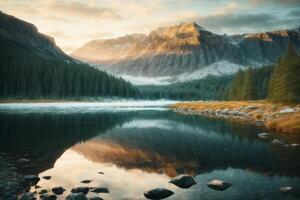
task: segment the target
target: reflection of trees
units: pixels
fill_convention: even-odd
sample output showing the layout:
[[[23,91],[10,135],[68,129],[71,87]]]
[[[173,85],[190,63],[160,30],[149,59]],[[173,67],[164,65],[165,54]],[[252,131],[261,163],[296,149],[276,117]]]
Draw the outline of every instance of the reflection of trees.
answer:
[[[30,163],[21,165],[17,164],[18,169],[21,173],[23,171],[27,173],[38,173],[52,167],[57,158],[66,150],[78,142],[83,141],[102,133],[129,120],[132,114],[128,113],[108,113],[88,114],[61,114],[57,115],[53,114],[0,114],[0,133],[1,137],[0,146],[0,151],[8,153],[13,160],[26,157],[30,160]]]
[[[273,172],[290,175],[297,175],[297,170],[291,171],[280,166],[281,155],[275,154],[271,146],[262,141],[257,138],[256,134],[258,130],[251,128],[251,126],[243,126],[236,124],[230,124],[220,120],[212,120],[195,116],[172,116],[166,112],[158,115],[144,114],[139,114],[137,119],[166,119],[170,121],[170,129],[148,128],[149,129],[131,128],[116,128],[101,136],[97,139],[76,145],[74,149],[89,159],[98,162],[111,162],[119,166],[128,169],[139,168],[148,171],[153,171],[157,172],[164,171],[170,176],[180,172],[193,173],[225,168],[230,167],[245,169],[266,173]],[[187,124],[189,128],[178,129],[179,124]],[[289,154],[294,154],[290,151]]]

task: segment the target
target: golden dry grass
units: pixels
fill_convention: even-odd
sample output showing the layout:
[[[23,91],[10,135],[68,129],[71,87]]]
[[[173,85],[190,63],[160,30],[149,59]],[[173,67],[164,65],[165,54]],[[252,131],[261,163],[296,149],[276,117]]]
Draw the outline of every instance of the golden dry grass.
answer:
[[[195,110],[193,111],[208,109],[213,111],[227,109],[232,110],[236,109],[245,108],[248,106],[255,107],[252,109],[243,109],[243,113],[244,112],[248,113],[251,119],[250,121],[254,122],[258,120],[263,120],[265,123],[267,129],[278,132],[295,133],[300,133],[300,112],[294,113],[280,113],[281,109],[292,108],[297,108],[299,109],[300,105],[291,105],[266,102],[268,101],[221,101],[199,102],[185,102],[177,103],[171,106],[173,108],[179,110]]]
[[[299,112],[292,114],[283,116],[272,120],[270,120],[266,123],[266,127],[270,130],[278,132],[293,133],[300,133],[300,112]]]

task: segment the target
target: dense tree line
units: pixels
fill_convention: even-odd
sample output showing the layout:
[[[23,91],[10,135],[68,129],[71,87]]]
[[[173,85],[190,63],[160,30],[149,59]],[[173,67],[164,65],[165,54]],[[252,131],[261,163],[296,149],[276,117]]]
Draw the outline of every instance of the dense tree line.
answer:
[[[243,71],[242,70],[238,71],[234,77],[230,85],[230,88],[227,95],[229,100],[251,100],[264,99],[267,97],[268,87],[269,82],[271,74],[273,67],[271,66],[263,66],[265,67],[255,68],[251,68],[247,70]]]
[[[120,78],[109,75],[105,72],[99,70],[85,64],[73,62],[74,61],[61,61],[34,56],[17,56],[7,57],[2,57],[0,61],[0,97],[5,98],[58,98],[89,97],[108,96],[131,97],[136,97],[139,93],[137,89],[129,83]]]
[[[300,103],[300,57],[295,51],[291,43],[288,46],[286,55],[280,59],[275,65],[272,74],[269,87],[268,96],[269,100],[276,102],[296,103]]]
[[[140,87],[142,97],[150,99],[157,99],[164,98],[168,99],[189,100],[225,100],[227,97],[228,90],[233,76],[223,76],[222,78],[214,76],[209,76],[203,79],[191,81],[189,82],[177,83],[169,85],[159,86],[144,86]]]
[[[277,102],[288,103],[300,103],[300,56],[296,52],[290,42],[286,54],[275,63],[274,66],[268,66],[260,68],[253,69],[249,69],[244,71],[239,71],[234,77],[229,90],[228,99],[233,100],[248,100],[267,99],[271,101]]]

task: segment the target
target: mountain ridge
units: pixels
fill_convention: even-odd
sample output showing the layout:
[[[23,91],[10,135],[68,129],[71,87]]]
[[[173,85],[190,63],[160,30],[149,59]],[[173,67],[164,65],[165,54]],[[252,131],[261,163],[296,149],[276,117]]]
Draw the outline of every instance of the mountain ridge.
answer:
[[[38,55],[44,57],[62,60],[74,61],[75,60],[63,52],[56,44],[54,38],[39,32],[37,28],[34,24],[27,22],[21,19],[15,17],[11,15],[6,14],[0,11],[0,43],[3,48],[12,48],[10,49],[5,49],[6,55],[9,56],[12,54],[15,54],[23,56],[26,55]]]
[[[236,35],[216,34],[207,30],[193,21],[192,23],[182,23],[178,25],[158,28],[152,31],[147,35],[143,34],[142,40],[136,40],[125,48],[116,50],[117,54],[112,53],[109,58],[105,55],[110,53],[110,49],[106,48],[97,42],[93,44],[97,50],[88,49],[88,44],[73,52],[71,56],[94,64],[98,67],[114,74],[120,75],[143,76],[147,77],[176,76],[186,73],[191,73],[213,64],[224,60],[235,65],[257,67],[272,64],[284,53],[288,42],[291,41],[296,49],[300,49],[300,33],[299,28],[259,33],[251,33]],[[118,40],[122,40],[122,36],[118,38],[106,40],[107,44],[111,42],[116,45]],[[89,59],[90,55],[94,59]]]

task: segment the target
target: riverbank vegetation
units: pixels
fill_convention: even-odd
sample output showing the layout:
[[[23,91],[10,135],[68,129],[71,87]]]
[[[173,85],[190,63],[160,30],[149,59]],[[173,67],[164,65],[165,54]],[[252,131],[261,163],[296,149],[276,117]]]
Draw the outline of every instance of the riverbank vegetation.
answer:
[[[197,114],[210,117],[216,118],[220,118],[233,121],[249,123],[259,126],[265,127],[266,129],[277,132],[294,133],[300,133],[300,105],[294,105],[278,103],[273,103],[265,101],[212,101],[208,102],[183,102],[175,104],[171,106],[175,111],[182,112],[188,114]]]

